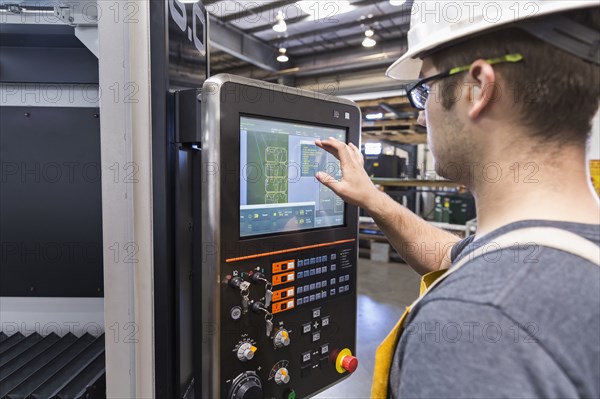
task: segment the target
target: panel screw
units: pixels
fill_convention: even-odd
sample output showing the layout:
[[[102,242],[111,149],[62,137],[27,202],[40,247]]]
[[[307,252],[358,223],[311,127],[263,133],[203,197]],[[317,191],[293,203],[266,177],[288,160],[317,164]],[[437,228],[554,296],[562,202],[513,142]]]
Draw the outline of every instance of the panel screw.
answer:
[[[30,113],[29,112],[25,112],[24,115],[25,117],[29,117],[30,115]]]
[[[98,118],[100,116],[97,114],[93,114],[94,119],[95,118]]]
[[[35,287],[30,287],[30,292],[34,292],[35,291]]]

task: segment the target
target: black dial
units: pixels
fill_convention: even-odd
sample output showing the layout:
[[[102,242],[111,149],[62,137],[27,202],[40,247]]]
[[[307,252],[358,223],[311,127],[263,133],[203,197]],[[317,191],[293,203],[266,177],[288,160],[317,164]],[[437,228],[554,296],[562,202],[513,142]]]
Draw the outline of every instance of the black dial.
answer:
[[[260,379],[256,373],[250,371],[241,374],[236,377],[232,384],[229,395],[229,399],[263,399],[262,384]]]

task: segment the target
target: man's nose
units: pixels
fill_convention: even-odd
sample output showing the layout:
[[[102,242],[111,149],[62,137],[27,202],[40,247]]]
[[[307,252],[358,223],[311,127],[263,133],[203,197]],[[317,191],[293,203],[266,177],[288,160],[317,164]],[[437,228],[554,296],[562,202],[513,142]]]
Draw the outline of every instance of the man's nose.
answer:
[[[419,114],[417,121],[418,123],[419,124],[424,127],[427,127],[426,122],[425,112],[424,111],[420,111]]]

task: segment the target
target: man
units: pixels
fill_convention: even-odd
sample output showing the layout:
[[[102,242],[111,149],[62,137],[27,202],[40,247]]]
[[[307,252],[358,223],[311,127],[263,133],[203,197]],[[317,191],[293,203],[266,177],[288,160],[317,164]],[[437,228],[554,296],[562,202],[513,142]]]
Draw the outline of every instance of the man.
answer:
[[[428,129],[428,139],[438,174],[466,185],[477,201],[478,233],[466,241],[433,227],[374,187],[364,170],[360,149],[333,139],[316,142],[340,160],[343,177],[339,182],[323,172],[317,174],[318,180],[346,200],[367,210],[402,257],[420,274],[440,271],[432,288],[415,304],[392,337],[393,346],[381,346],[378,355],[389,358],[385,371],[376,368],[373,396],[385,398],[534,397],[600,397],[600,269],[597,264],[600,238],[600,212],[598,199],[591,186],[586,161],[586,143],[600,99],[600,8],[595,1],[467,2],[414,2],[408,51],[388,71],[389,76],[408,82],[407,93],[412,105],[422,110],[418,121]],[[431,257],[431,248],[437,248],[437,257]],[[517,239],[519,233],[537,232]]]

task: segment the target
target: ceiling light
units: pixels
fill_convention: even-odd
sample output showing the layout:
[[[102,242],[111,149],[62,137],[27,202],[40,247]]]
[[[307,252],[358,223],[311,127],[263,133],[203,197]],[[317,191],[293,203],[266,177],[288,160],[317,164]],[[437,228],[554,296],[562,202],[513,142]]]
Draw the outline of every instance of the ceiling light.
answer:
[[[373,120],[382,119],[384,117],[383,113],[376,113],[372,114],[368,114],[364,117],[369,120]]]
[[[279,11],[276,17],[277,23],[273,26],[273,30],[280,33],[287,31],[287,25],[285,21],[285,16],[283,12]]]
[[[370,29],[369,29],[365,31],[365,38],[362,43],[363,46],[366,47],[372,47],[376,45],[376,41],[372,38],[374,34],[374,31]]]
[[[356,9],[356,6],[351,5],[350,0],[332,0],[328,1],[308,0],[296,1],[296,4],[304,13],[310,15],[314,21],[324,19],[332,21],[332,18]]]
[[[389,0],[390,5],[395,6],[401,6],[405,4],[407,0]]]
[[[287,62],[289,61],[289,57],[286,54],[287,49],[282,47],[280,48],[279,49],[279,56],[277,57],[277,61],[282,63]]]

